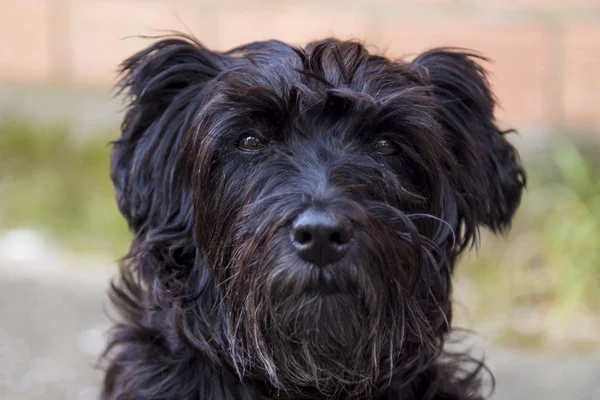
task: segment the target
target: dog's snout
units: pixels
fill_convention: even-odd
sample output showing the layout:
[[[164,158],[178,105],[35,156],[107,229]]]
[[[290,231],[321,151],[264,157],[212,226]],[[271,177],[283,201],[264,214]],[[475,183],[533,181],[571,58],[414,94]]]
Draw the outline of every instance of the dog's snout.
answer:
[[[338,261],[343,257],[347,250],[348,245],[353,237],[352,224],[346,219],[338,217],[325,212],[309,209],[299,215],[293,223],[292,228],[292,242],[299,256],[305,260],[321,266]]]

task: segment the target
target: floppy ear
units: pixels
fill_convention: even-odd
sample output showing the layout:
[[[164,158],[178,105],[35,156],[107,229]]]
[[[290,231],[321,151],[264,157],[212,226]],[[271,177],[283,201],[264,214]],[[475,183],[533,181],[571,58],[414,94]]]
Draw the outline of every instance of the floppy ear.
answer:
[[[161,40],[132,56],[121,65],[122,78],[119,84],[120,92],[124,92],[129,102],[122,126],[122,135],[114,144],[111,160],[111,176],[116,190],[118,206],[135,233],[151,236],[159,231],[177,232],[190,227],[192,204],[189,177],[183,146],[185,137],[193,121],[203,97],[203,89],[207,82],[216,76],[219,71],[219,56],[209,51],[192,39],[184,36],[179,36]]]
[[[485,225],[495,232],[507,229],[518,206],[525,183],[525,173],[518,159],[517,151],[505,138],[506,134],[497,127],[494,115],[495,102],[484,70],[476,61],[485,59],[474,54],[452,49],[441,48],[431,50],[420,55],[411,63],[411,67],[417,70],[425,81],[432,85],[435,106],[441,123],[443,127],[446,147],[452,153],[458,164],[457,168],[449,174],[455,196],[455,202],[458,214],[458,226],[464,224],[463,246],[473,238],[479,224]]]

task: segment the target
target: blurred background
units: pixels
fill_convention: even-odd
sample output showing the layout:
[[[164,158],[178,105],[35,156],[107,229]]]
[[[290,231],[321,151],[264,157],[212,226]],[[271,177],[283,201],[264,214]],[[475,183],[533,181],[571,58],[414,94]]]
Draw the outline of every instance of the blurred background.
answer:
[[[600,0],[261,0],[0,0],[0,398],[6,400],[55,399],[94,399],[101,374],[93,367],[109,326],[105,288],[115,269],[115,260],[125,253],[130,236],[118,212],[108,174],[109,141],[117,136],[123,103],[111,90],[118,63],[150,42],[134,35],[154,35],[170,29],[193,34],[210,47],[223,50],[251,40],[275,38],[298,44],[326,36],[364,40],[376,51],[392,57],[411,57],[433,46],[461,46],[477,50],[492,60],[486,66],[500,105],[497,114],[501,127],[519,130],[511,139],[520,151],[529,175],[529,186],[510,235],[494,239],[484,231],[478,251],[462,259],[455,285],[456,325],[477,331],[477,351],[483,352],[497,378],[496,399],[598,400],[600,391]]]

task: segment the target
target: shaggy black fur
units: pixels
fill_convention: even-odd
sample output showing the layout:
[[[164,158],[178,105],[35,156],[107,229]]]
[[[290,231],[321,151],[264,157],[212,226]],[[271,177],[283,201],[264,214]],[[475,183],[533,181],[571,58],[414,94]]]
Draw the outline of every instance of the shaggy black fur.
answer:
[[[112,287],[109,295],[124,319],[114,327],[107,351],[109,362],[101,398],[115,400],[317,399],[482,400],[479,362],[470,370],[467,356],[442,350],[451,326],[451,277],[457,257],[476,240],[479,225],[498,233],[508,229],[526,180],[515,150],[495,124],[493,97],[478,55],[455,49],[435,49],[422,54],[411,62],[395,61],[369,53],[362,44],[331,39],[314,42],[302,49],[277,41],[256,42],[225,52],[212,52],[190,37],[178,36],[164,38],[123,62],[121,87],[131,101],[112,158],[112,175],[120,208],[135,236],[119,280]],[[320,267],[299,257],[289,233],[294,220],[309,207],[350,223],[354,235],[341,260]]]

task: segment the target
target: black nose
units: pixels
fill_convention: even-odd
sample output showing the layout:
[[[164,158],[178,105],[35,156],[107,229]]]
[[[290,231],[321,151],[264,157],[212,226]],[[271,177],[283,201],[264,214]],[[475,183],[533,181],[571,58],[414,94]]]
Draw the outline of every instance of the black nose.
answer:
[[[292,226],[292,242],[296,249],[299,256],[305,260],[320,266],[335,262],[341,259],[347,251],[348,243],[352,240],[353,234],[351,223],[345,219],[335,217],[327,213],[319,211],[313,209],[309,209],[298,216]]]

